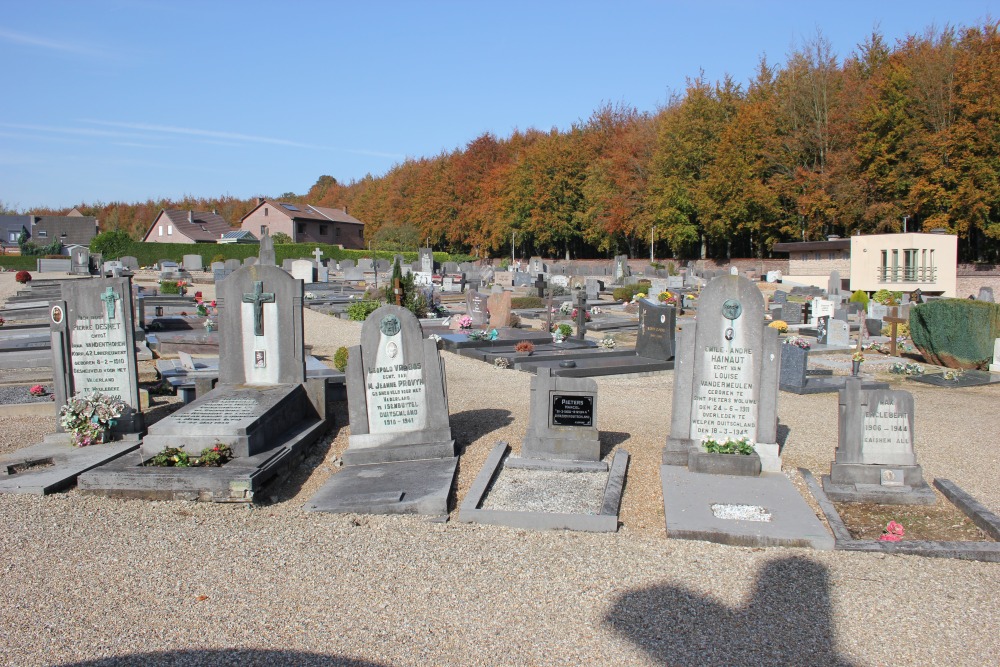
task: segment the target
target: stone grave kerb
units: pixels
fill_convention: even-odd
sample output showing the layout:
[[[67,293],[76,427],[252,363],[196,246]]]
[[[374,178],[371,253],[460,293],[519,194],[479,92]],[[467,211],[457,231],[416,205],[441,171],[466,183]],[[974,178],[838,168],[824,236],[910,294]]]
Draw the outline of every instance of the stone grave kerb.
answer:
[[[723,275],[712,280],[702,291],[698,303],[698,317],[693,325],[685,325],[677,339],[671,430],[663,454],[663,463],[669,465],[687,465],[689,450],[700,448],[703,438],[712,437],[721,442],[746,436],[755,445],[765,471],[780,470],[779,448],[777,442],[777,401],[781,359],[777,331],[767,326],[763,317],[764,299],[758,288],[743,276]],[[712,402],[724,403],[728,416],[730,405],[738,419],[707,411]],[[708,391],[736,392],[740,394],[707,394]]]
[[[302,306],[304,290],[303,283],[276,266],[259,263],[235,270],[218,285],[217,305],[220,315],[220,330],[227,334],[220,337],[220,385],[255,385],[300,384],[305,382],[305,361]]]
[[[424,339],[420,322],[407,308],[386,304],[370,314],[362,326],[361,345],[350,347],[346,373],[351,434],[348,449],[342,458],[347,465],[454,456],[454,441],[451,434],[444,363],[434,340]]]
[[[119,397],[127,407],[111,431],[117,435],[141,433],[145,428],[140,405],[133,319],[134,311],[130,277],[116,277],[64,282],[60,284],[61,300],[50,303],[50,332],[53,357],[53,382],[55,403],[59,406],[65,405],[72,396],[91,390]],[[63,431],[57,420],[57,431]]]

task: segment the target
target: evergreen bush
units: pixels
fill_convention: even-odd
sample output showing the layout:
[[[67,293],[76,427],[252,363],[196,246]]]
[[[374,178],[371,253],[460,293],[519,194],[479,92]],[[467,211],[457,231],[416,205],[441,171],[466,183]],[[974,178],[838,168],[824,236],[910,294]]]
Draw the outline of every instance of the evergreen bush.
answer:
[[[862,290],[858,290],[851,294],[849,301],[852,302],[861,304],[866,311],[867,311],[869,300],[869,298],[866,292]]]

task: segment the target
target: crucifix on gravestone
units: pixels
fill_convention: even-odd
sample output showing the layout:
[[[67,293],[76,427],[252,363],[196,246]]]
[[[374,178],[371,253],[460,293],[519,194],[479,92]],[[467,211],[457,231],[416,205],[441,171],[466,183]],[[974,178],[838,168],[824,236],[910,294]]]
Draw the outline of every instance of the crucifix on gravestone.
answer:
[[[263,281],[254,281],[254,291],[252,294],[244,293],[242,299],[242,303],[250,303],[254,305],[254,334],[257,336],[263,336],[263,303],[275,303],[275,294],[263,292]]]
[[[889,316],[883,318],[883,321],[890,323],[890,355],[894,357],[897,356],[897,330],[898,324],[908,323],[908,318],[898,317],[898,308],[895,307],[891,309]]]
[[[577,290],[577,313],[576,318],[577,330],[576,337],[579,341],[585,339],[586,327],[586,312],[587,300],[585,292],[582,290]]]
[[[317,246],[312,254],[315,258],[316,267],[318,268],[322,266],[321,262],[323,253]]]
[[[101,294],[100,298],[105,304],[107,312],[107,316],[109,320],[114,317],[115,305],[115,301],[119,300],[120,298],[114,291],[112,287],[108,286],[103,294]]]
[[[545,290],[548,285],[544,278],[544,274],[538,274],[538,276],[534,284],[534,285],[538,291],[538,298],[545,298]]]

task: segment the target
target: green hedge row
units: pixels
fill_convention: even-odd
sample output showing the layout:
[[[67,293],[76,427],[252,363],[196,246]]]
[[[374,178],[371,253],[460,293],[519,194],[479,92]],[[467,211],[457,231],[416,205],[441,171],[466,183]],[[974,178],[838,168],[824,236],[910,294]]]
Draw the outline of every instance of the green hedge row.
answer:
[[[23,256],[15,255],[7,256],[0,256],[0,266],[9,271],[26,270],[33,272],[36,270],[38,257],[32,256]]]
[[[909,319],[910,334],[915,345],[928,363],[954,368],[970,369],[987,367],[992,357],[995,339],[1000,337],[1000,304],[964,299],[938,299],[911,308]]]

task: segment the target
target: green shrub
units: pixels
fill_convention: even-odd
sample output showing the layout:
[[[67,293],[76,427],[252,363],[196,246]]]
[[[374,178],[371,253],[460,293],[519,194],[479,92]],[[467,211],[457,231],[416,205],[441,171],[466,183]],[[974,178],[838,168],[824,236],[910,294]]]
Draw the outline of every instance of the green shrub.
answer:
[[[647,291],[651,284],[649,281],[641,281],[637,284],[614,288],[613,293],[613,298],[617,301],[621,301],[625,302],[633,300],[634,296],[640,292],[649,295]]]
[[[913,343],[924,357],[926,362],[951,368],[984,368],[990,363],[996,338],[1000,337],[1000,304],[964,299],[939,299],[910,308],[909,328]]]
[[[341,372],[345,371],[347,366],[349,353],[347,347],[341,346],[336,350],[333,361],[336,369]]]
[[[880,289],[874,293],[870,300],[888,306],[898,305],[901,302],[902,292],[897,291],[893,293],[886,289]]]
[[[177,281],[171,281],[165,280],[159,282],[159,290],[161,294],[180,294],[180,288]]]
[[[535,296],[524,296],[520,297],[513,297],[511,300],[511,309],[525,309],[544,308],[544,301],[542,298]]]
[[[226,259],[225,255],[220,253],[213,256],[210,263],[217,263],[215,262],[223,263],[227,260]]]
[[[37,264],[37,258],[30,256],[8,255],[4,255],[0,257],[0,267],[8,271],[25,270],[36,270]]]
[[[283,232],[277,232],[271,237],[274,244],[289,244],[293,243],[292,238],[287,234]]]
[[[376,300],[363,300],[352,303],[348,306],[347,311],[350,320],[355,321],[362,321],[366,320],[368,316],[382,305],[380,301]]]
[[[95,235],[89,246],[92,253],[100,253],[104,261],[115,260],[123,256],[129,255],[135,245],[140,245],[133,241],[126,231],[120,230],[112,230]],[[160,245],[158,244],[145,244],[148,245]],[[140,261],[140,265],[144,264]]]
[[[858,290],[851,294],[849,301],[851,302],[858,303],[862,305],[865,310],[868,308],[869,298],[866,292],[862,290]]]

